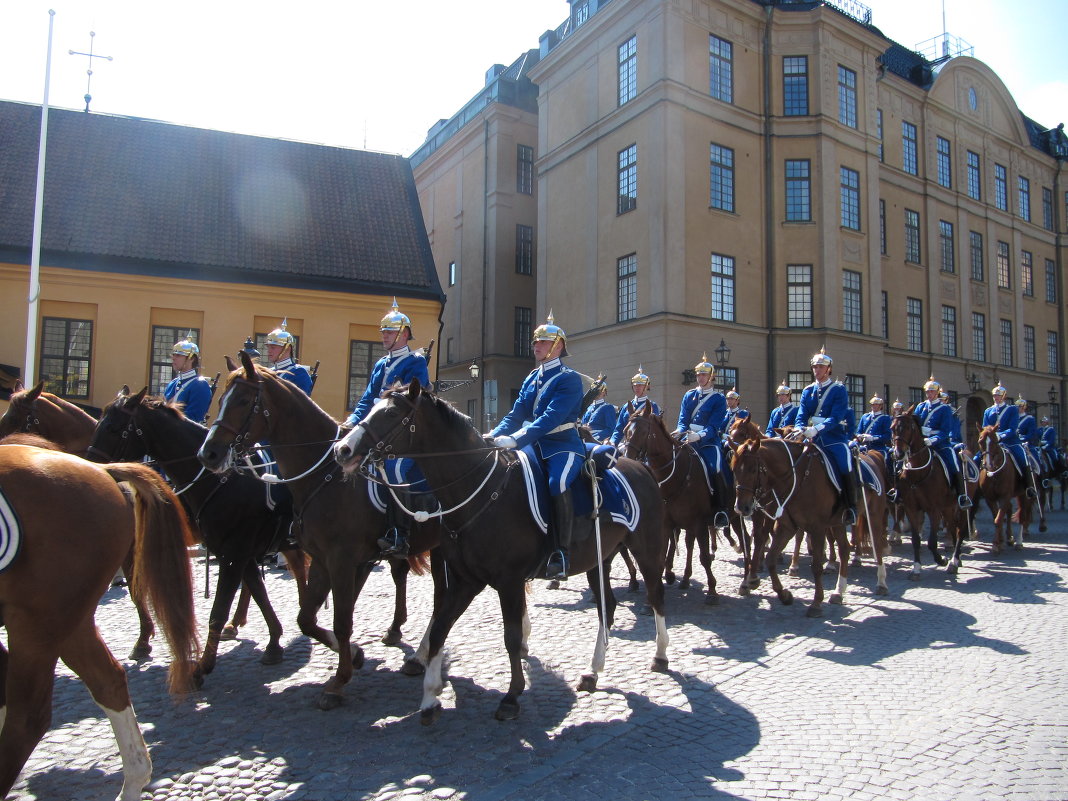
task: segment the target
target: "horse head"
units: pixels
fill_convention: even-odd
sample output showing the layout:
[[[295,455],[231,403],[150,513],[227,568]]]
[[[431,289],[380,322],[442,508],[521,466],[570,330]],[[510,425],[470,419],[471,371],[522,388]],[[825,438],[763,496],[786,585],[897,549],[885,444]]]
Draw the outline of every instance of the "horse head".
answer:
[[[44,386],[44,381],[40,380],[33,390],[27,390],[22,387],[21,381],[17,381],[15,390],[10,397],[8,409],[0,419],[0,438],[16,433],[44,434],[41,430],[41,421],[35,406]]]
[[[239,354],[242,365],[231,372],[221,398],[219,412],[197,454],[198,459],[206,467],[216,473],[224,473],[232,466],[235,456],[241,454],[258,442],[266,438],[270,427],[270,413],[263,408],[263,389],[265,381],[265,372],[254,364],[249,354],[243,351]]]
[[[729,434],[730,442],[736,447],[745,443],[754,441],[758,441],[764,438],[763,433],[750,417],[736,417],[732,424]]]
[[[131,397],[128,385],[123,385],[114,400],[105,406],[100,419],[95,428],[87,451],[89,459],[96,462],[136,461],[147,455],[147,447],[144,442],[137,420],[137,414],[148,391],[147,386]]]
[[[765,474],[761,460],[763,448],[760,438],[746,440],[736,448],[732,467],[734,474],[736,499],[735,511],[743,517],[751,517],[757,505],[756,495]]]
[[[651,403],[646,403],[640,409],[631,414],[624,429],[620,449],[623,456],[647,463],[651,458],[660,461],[670,462],[673,457],[674,443],[666,430],[660,417],[652,413]]]
[[[914,407],[910,407],[906,412],[894,418],[891,423],[891,437],[894,448],[894,458],[900,460],[906,459],[910,453],[916,453],[926,447],[921,429],[922,425],[921,421],[913,412]]]
[[[367,416],[333,446],[334,457],[347,475],[359,469],[368,461],[377,463],[399,452],[407,452],[415,447],[413,440],[419,429],[415,417],[424,401],[429,404],[440,402],[433,395],[422,388],[418,379],[413,379],[406,389],[388,391],[385,396],[373,405]]]

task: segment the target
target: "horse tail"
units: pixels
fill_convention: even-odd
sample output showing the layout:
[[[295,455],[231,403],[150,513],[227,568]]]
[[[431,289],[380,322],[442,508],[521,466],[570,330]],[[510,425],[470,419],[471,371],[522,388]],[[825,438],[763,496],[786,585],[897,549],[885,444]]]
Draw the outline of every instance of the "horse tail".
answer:
[[[101,466],[118,482],[125,482],[134,489],[134,509],[135,531],[133,576],[129,577],[131,594],[142,601],[149,600],[171,650],[172,660],[168,674],[168,688],[171,693],[186,692],[193,686],[193,675],[200,649],[193,600],[193,583],[187,548],[193,544],[193,535],[181,504],[163,478],[149,467],[138,463],[116,463]]]
[[[410,555],[407,559],[411,572],[417,576],[425,575],[430,569],[430,551],[426,551],[416,554]]]

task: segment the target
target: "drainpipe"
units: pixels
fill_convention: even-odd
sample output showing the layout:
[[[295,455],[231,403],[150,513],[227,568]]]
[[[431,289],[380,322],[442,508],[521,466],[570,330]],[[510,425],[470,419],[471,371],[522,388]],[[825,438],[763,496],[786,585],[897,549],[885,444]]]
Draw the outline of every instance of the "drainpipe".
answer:
[[[1056,286],[1057,298],[1058,359],[1058,372],[1057,381],[1062,409],[1065,402],[1065,393],[1066,383],[1064,379],[1066,338],[1065,321],[1065,302],[1063,272],[1065,268],[1064,259],[1064,216],[1067,210],[1063,207],[1063,186],[1062,177],[1065,159],[1055,155],[1056,165],[1054,176],[1054,217]],[[1063,414],[1053,422],[1060,433],[1063,421]]]
[[[763,30],[763,100],[765,207],[765,316],[767,329],[766,370],[769,391],[777,379],[774,374],[777,360],[777,345],[775,331],[776,272],[775,268],[774,181],[773,141],[771,111],[771,83],[770,79],[772,63],[771,44],[771,22],[775,6],[769,4],[765,8],[766,17]]]
[[[480,417],[478,429],[488,431],[489,421],[486,406],[486,384],[488,371],[485,358],[486,350],[486,334],[488,278],[489,261],[488,254],[489,241],[488,218],[488,198],[489,184],[488,180],[489,162],[489,123],[487,115],[484,119],[484,144],[483,209],[482,230],[483,238],[482,247],[483,251],[482,276],[480,342],[480,361],[483,366],[480,374],[479,389],[479,405]]]

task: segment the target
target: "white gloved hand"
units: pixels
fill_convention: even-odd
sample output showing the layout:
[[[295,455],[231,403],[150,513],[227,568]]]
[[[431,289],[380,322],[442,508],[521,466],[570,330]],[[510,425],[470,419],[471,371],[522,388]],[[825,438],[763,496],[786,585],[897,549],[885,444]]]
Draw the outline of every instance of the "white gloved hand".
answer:
[[[932,437],[928,437],[924,439],[924,441],[927,446],[932,446],[937,442],[936,438]]]
[[[803,429],[803,433],[806,438],[811,439],[815,437],[818,432],[816,428],[812,426],[808,426]]]
[[[691,431],[687,431],[684,436],[685,442],[691,444],[698,441],[701,437],[695,432]]]
[[[500,448],[504,448],[515,449],[517,446],[517,441],[511,436],[505,435],[501,435],[494,438],[494,444]]]

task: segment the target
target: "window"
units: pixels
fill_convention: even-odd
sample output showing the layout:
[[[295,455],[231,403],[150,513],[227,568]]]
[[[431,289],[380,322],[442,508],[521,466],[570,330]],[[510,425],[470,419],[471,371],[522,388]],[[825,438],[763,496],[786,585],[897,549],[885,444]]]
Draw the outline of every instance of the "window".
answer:
[[[811,327],[813,323],[813,298],[812,265],[787,265],[788,311],[787,327]]]
[[[455,286],[458,279],[458,264],[454,261],[450,261],[448,267],[448,286]]]
[[[1018,216],[1025,221],[1031,221],[1030,196],[1030,184],[1029,179],[1018,175]]]
[[[923,334],[922,301],[915,298],[907,298],[906,304],[907,318],[907,348],[912,351],[923,351]]]
[[[636,145],[632,145],[618,152],[618,190],[617,215],[633,210],[636,206],[637,192],[637,150]]]
[[[866,396],[865,385],[865,377],[862,375],[846,374],[844,383],[848,391],[849,404],[855,415],[857,420],[865,413]]]
[[[889,338],[889,334],[888,319],[889,315],[888,304],[888,293],[885,291],[881,291],[881,335],[884,340]]]
[[[919,213],[913,210],[905,209],[904,212],[905,234],[905,262],[920,264],[921,260],[920,235],[920,228]]]
[[[940,185],[947,188],[952,188],[951,146],[949,140],[939,136],[936,141],[937,180]]]
[[[1003,211],[1007,211],[1007,172],[1005,167],[999,164],[994,164],[994,184],[995,188],[994,199],[995,207]]]
[[[710,144],[710,208],[734,212],[734,151],[729,148],[715,144]]]
[[[617,322],[633,319],[637,316],[637,259],[636,254],[630,254],[617,260]]]
[[[1033,258],[1032,253],[1025,251],[1021,251],[1021,290],[1024,296],[1034,297]]]
[[[40,346],[39,379],[44,380],[44,390],[65,398],[88,398],[92,345],[93,321],[66,318],[44,317],[42,321],[42,334]],[[166,347],[171,348],[178,339],[173,339]]]
[[[903,121],[902,123],[903,169],[907,172],[914,175],[918,175],[917,139],[917,130],[915,125],[911,123]]]
[[[910,386],[908,389],[908,403],[910,406],[914,406],[926,399],[923,388]]]
[[[876,121],[878,145],[878,154],[880,163],[884,161],[884,138],[883,115],[882,108],[877,109]]]
[[[524,145],[517,145],[517,192],[529,195],[533,193],[534,157],[534,151],[533,147]]]
[[[731,321],[735,320],[735,283],[734,274],[735,266],[733,257],[717,254],[711,254],[711,318],[720,320]]]
[[[785,165],[786,181],[786,221],[811,221],[811,198],[810,161],[806,160],[787,160]]]
[[[975,200],[981,200],[980,156],[973,151],[967,151],[967,193],[969,197]]]
[[[799,116],[808,115],[808,79],[807,60],[806,56],[783,57],[784,111],[784,116]]]
[[[979,281],[985,281],[985,276],[984,255],[983,248],[983,238],[981,233],[973,231],[969,232],[970,246],[971,279]]]
[[[1047,230],[1053,231],[1054,229],[1053,193],[1048,187],[1042,187],[1043,227]]]
[[[879,199],[879,206],[880,240],[880,251],[881,255],[887,255],[886,223],[886,209],[885,200]]]
[[[844,330],[858,333],[862,332],[862,276],[858,271],[843,270],[843,326]]]
[[[841,217],[842,227],[860,231],[860,207],[859,172],[845,167],[840,167]]]
[[[955,307],[942,305],[942,351],[943,355],[954,357],[958,356],[957,349],[957,320]]]
[[[1045,263],[1045,297],[1047,302],[1052,303],[1057,303],[1056,270],[1054,261],[1046,258]]]
[[[717,368],[717,374],[715,380],[715,385],[725,390],[732,388],[738,389],[739,385],[739,373],[738,368],[726,366]]]
[[[517,274],[532,275],[534,230],[532,226],[516,224],[516,241],[515,270]]]
[[[986,338],[985,315],[977,312],[972,312],[972,358],[978,361],[986,361]]]
[[[167,385],[174,376],[171,356],[175,343],[188,337],[193,343],[199,343],[200,330],[195,328],[162,326],[152,326],[152,351],[149,375],[149,393],[153,395],[162,395]]]
[[[1001,353],[1001,364],[1007,366],[1012,366],[1013,362],[1013,347],[1012,326],[1011,321],[1002,319],[1000,323]]]
[[[1036,359],[1035,354],[1035,330],[1034,326],[1024,324],[1024,331],[1023,354],[1023,368],[1030,370],[1035,370]]]
[[[857,128],[857,106],[856,73],[851,70],[839,64],[838,69],[838,116],[839,122],[852,128]]]
[[[953,224],[947,221],[939,220],[939,239],[941,259],[941,272],[955,273],[955,249]]]
[[[733,79],[732,46],[730,42],[710,34],[709,39],[710,87],[710,96],[728,103],[733,102]]]
[[[1060,370],[1058,333],[1054,331],[1047,331],[1047,371],[1051,374],[1059,374]]]
[[[582,0],[582,2],[576,2],[573,6],[573,13],[574,27],[576,28],[588,21],[589,15],[589,4],[588,0]]]
[[[618,104],[621,106],[636,97],[637,73],[637,40],[636,35],[631,37],[619,46],[618,51]]]
[[[813,377],[811,372],[789,371],[787,377],[787,383],[793,391],[793,395],[797,397],[803,389],[813,382]]]
[[[532,309],[528,307],[514,307],[514,335],[513,352],[516,357],[529,357],[533,355],[532,336],[533,338]]]
[[[350,340],[349,361],[348,370],[347,409],[354,409],[368,386],[373,368],[378,359],[378,353],[381,348],[381,342]]]
[[[999,288],[1012,289],[1011,272],[1011,267],[1009,255],[1009,247],[1008,243],[1002,241],[998,241],[996,259],[997,283]]]

